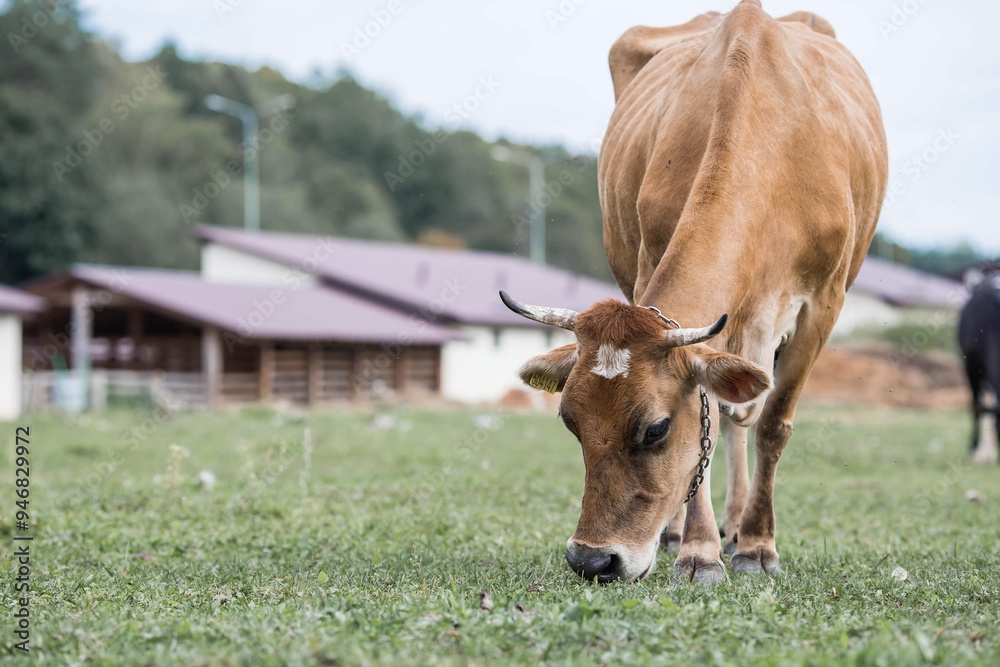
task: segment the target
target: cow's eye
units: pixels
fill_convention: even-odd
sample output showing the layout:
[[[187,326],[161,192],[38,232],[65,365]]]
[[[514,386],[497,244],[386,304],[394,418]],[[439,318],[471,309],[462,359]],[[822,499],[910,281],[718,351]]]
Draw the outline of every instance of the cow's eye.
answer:
[[[646,431],[644,438],[643,444],[648,445],[656,443],[664,437],[668,433],[670,425],[670,418],[662,418],[649,426]]]

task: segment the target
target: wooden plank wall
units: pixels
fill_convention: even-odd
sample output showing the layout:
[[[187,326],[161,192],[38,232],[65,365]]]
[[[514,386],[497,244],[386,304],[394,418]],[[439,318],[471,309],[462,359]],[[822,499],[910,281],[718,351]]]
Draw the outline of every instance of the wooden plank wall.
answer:
[[[353,368],[353,353],[350,348],[342,347],[327,347],[322,350],[321,400],[346,400],[352,398],[352,387],[350,379]]]
[[[295,403],[306,404],[308,399],[308,381],[307,377],[308,359],[307,347],[275,348],[274,360],[273,399],[278,400],[285,400]]]
[[[440,348],[432,346],[408,347],[408,389],[412,390],[416,389],[434,393],[440,391]]]
[[[437,393],[440,388],[440,348],[435,346],[418,346],[401,348],[395,357],[392,352],[375,345],[317,344],[264,346],[261,351],[260,373],[257,377],[260,401],[283,400],[301,404],[308,404],[403,395],[414,392]]]

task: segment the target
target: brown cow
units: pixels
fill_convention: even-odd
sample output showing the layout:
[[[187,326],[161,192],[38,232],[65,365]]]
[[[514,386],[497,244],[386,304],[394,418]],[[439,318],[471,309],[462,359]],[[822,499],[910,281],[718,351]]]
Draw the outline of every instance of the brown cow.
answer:
[[[887,179],[887,152],[879,108],[866,76],[823,19],[803,11],[775,21],[753,0],[745,0],[727,15],[705,14],[678,28],[632,28],[613,45],[609,56],[617,104],[600,153],[599,174],[606,250],[615,279],[632,305],[602,301],[583,313],[520,304],[502,293],[507,306],[527,317],[575,331],[578,342],[529,360],[520,373],[526,383],[562,393],[560,416],[582,445],[586,474],[581,517],[566,554],[572,568],[586,578],[635,580],[651,572],[662,532],[682,540],[674,571],[679,578],[710,583],[726,578],[707,480],[698,486],[722,413],[728,464],[728,489],[722,526],[733,572],[779,572],[772,499],[777,462],[792,433],[795,407],[805,380],[832,328],[873,235]],[[751,486],[747,468],[747,429],[754,426],[755,469]]]

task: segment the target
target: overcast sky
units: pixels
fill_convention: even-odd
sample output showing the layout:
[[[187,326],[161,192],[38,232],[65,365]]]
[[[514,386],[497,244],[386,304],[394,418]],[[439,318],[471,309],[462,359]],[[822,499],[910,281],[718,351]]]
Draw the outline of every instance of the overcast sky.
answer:
[[[459,123],[488,137],[535,143],[562,143],[575,150],[595,153],[614,105],[606,58],[609,47],[622,32],[633,25],[673,25],[709,10],[727,11],[736,3],[731,0],[350,0],[81,0],[86,26],[118,45],[127,59],[148,59],[169,38],[185,57],[215,59],[252,66],[268,65],[301,82],[315,81],[316,72],[330,78],[342,67],[389,98],[406,113],[419,115],[429,124],[452,128]],[[890,181],[898,192],[884,209],[879,227],[893,238],[915,246],[949,245],[968,240],[983,251],[1000,252],[1000,2],[980,0],[763,0],[764,9],[776,17],[802,9],[816,12],[832,23],[840,38],[866,68],[882,107],[890,148]],[[473,111],[453,109],[478,91],[482,100],[466,103]]]

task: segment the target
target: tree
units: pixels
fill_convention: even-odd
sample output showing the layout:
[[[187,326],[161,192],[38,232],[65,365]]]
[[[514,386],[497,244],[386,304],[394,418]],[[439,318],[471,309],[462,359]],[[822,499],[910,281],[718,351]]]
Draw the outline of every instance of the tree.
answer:
[[[867,254],[931,273],[954,278],[960,278],[965,269],[989,259],[969,244],[964,242],[945,248],[912,248],[889,240],[882,232],[877,232]]]
[[[0,17],[0,35],[6,36],[13,53],[0,57],[0,281],[15,282],[65,267],[87,248],[94,238],[93,218],[104,202],[100,165],[89,156],[103,140],[103,130],[81,123],[93,102],[97,82],[102,73],[98,50],[89,34],[80,27],[78,11],[73,3],[60,3],[42,13],[36,3],[14,0]]]
[[[149,62],[130,63],[82,30],[75,7],[59,3],[49,24],[18,41],[15,58],[0,58],[0,280],[16,281],[59,269],[74,261],[184,268],[196,268],[199,248],[188,232],[195,223],[241,226],[243,217],[243,140],[240,120],[205,109],[204,96],[212,92],[251,105],[291,92],[299,103],[279,118],[263,114],[259,138],[262,227],[266,230],[338,235],[398,242],[417,240],[527,255],[527,228],[517,222],[528,208],[528,176],[524,168],[492,160],[491,143],[472,132],[431,127],[398,111],[390,102],[343,72],[334,82],[317,82],[317,88],[297,85],[269,67],[253,71],[223,63],[187,60],[169,43]],[[546,164],[549,263],[605,278],[609,277],[601,241],[601,222],[594,160],[574,158],[558,147],[520,149],[536,151]],[[38,3],[16,0],[0,18],[1,34],[18,33],[38,14]]]

